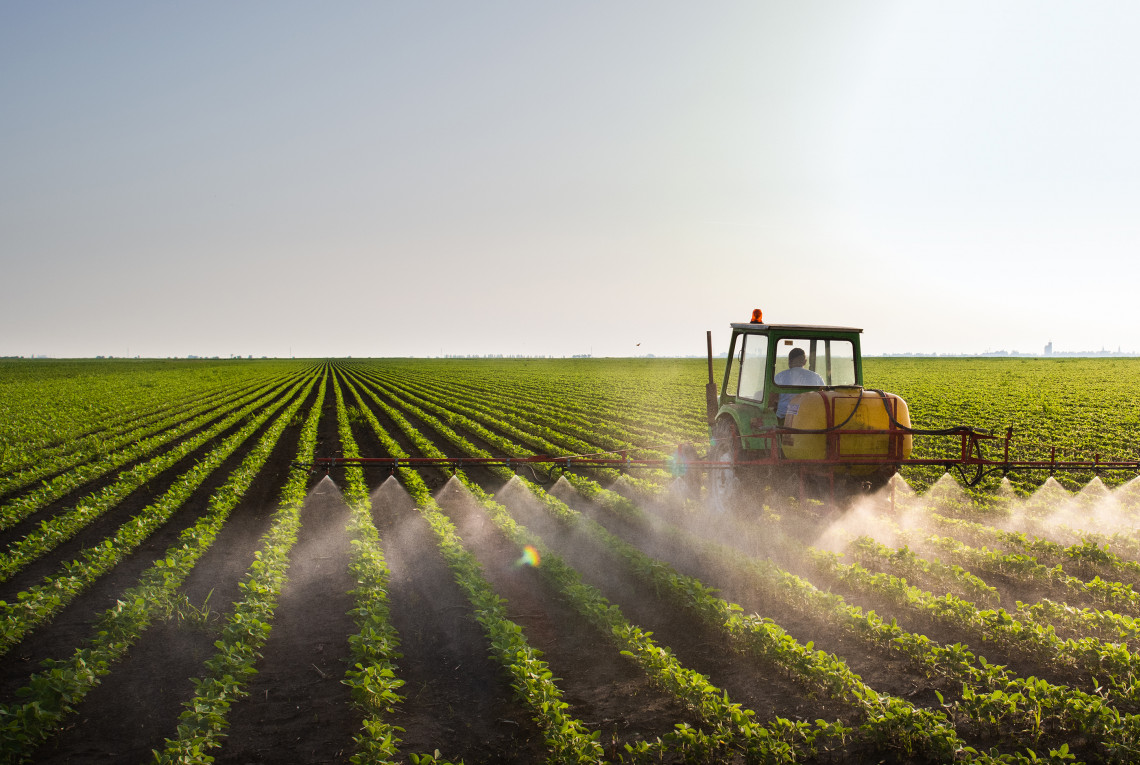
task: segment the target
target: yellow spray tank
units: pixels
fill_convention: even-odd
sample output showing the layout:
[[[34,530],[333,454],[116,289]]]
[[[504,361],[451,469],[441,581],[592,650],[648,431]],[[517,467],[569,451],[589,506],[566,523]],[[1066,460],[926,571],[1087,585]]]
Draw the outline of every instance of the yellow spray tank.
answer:
[[[905,400],[894,394],[864,390],[858,386],[801,393],[790,400],[783,427],[817,432],[781,436],[781,444],[784,457],[797,460],[857,460],[861,458],[873,459],[878,464],[865,467],[852,464],[848,472],[853,475],[872,472],[886,459],[907,459],[912,452],[913,438],[905,429],[910,429],[909,411]],[[849,432],[865,430],[889,431],[883,434],[862,434]]]

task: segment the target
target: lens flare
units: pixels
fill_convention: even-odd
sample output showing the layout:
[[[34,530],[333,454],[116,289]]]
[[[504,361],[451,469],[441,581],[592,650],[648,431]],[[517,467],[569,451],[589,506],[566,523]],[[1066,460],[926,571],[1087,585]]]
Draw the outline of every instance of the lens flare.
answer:
[[[528,566],[531,567],[539,567],[541,558],[538,551],[534,546],[526,545],[523,549],[523,554],[516,563],[516,567]]]

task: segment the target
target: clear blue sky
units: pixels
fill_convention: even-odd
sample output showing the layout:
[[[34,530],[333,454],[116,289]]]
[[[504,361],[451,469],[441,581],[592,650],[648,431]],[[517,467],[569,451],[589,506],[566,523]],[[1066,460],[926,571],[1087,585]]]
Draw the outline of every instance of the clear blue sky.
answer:
[[[197,355],[701,354],[710,328],[722,352],[727,326],[762,306],[769,321],[864,326],[864,352],[1023,350],[1140,349],[1136,304],[1140,221],[1140,4],[1046,2],[769,2],[3,3],[0,9],[0,355]]]

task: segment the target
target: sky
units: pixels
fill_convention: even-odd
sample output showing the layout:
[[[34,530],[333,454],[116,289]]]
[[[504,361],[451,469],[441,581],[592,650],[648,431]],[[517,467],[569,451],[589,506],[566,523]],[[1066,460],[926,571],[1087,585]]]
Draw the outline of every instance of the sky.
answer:
[[[624,2],[142,3],[0,3],[0,356],[203,356],[702,355],[708,329],[719,353],[727,348],[728,326],[762,307],[767,322],[861,326],[864,353],[1021,351],[1140,350],[1140,321],[1135,320],[1140,227],[1140,5],[1124,2]]]

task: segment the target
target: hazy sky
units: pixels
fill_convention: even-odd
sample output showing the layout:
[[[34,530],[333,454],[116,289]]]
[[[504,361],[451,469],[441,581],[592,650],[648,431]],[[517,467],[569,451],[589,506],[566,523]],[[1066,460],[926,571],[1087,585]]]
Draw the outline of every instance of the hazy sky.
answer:
[[[863,326],[865,352],[1023,350],[1140,349],[1136,255],[1140,245],[1140,4],[1120,2],[747,2],[2,3],[0,16],[0,355],[180,355],[703,354],[706,328],[723,352],[729,321],[746,321],[755,306],[771,321]]]

